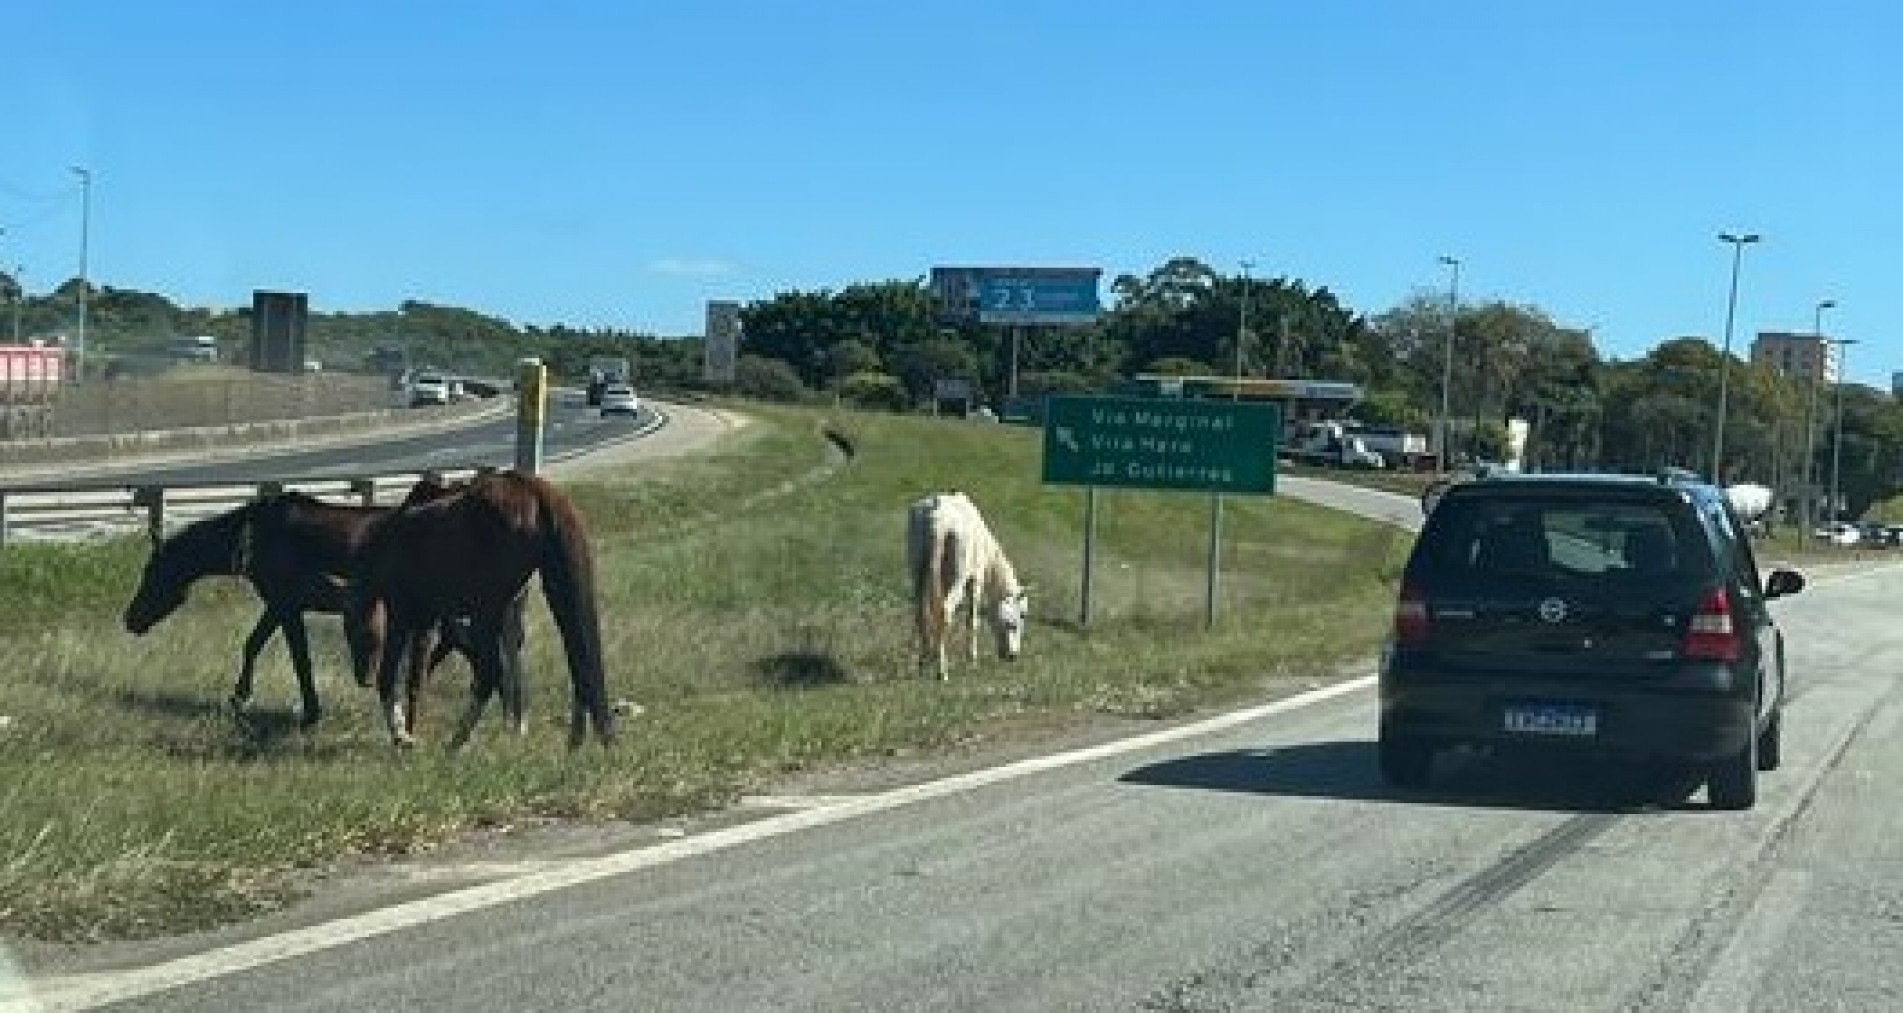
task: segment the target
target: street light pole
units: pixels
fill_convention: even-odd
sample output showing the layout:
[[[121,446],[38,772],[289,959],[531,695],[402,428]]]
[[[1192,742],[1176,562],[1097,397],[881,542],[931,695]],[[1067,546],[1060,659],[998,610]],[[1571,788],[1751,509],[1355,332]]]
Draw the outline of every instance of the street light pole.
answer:
[[[23,264],[15,264],[12,273],[14,284],[12,295],[11,322],[12,343],[18,344],[22,341],[22,320],[23,306],[26,296],[23,279],[25,268]]]
[[[1821,325],[1823,311],[1837,307],[1835,300],[1826,299],[1815,303],[1812,334],[1814,351],[1818,352],[1817,365],[1810,375],[1809,394],[1806,414],[1803,476],[1800,485],[1803,494],[1801,516],[1802,536],[1808,538],[1814,527],[1814,489],[1815,467],[1814,463],[1815,425],[1819,385],[1829,361],[1829,347],[1824,338]]]
[[[1236,394],[1239,398],[1240,382],[1244,374],[1244,344],[1248,333],[1251,290],[1251,278],[1250,273],[1253,263],[1247,259],[1240,262],[1241,268],[1242,289],[1240,301],[1239,320],[1234,359],[1234,375],[1238,383]]]
[[[1711,469],[1712,482],[1723,482],[1722,465],[1728,394],[1728,377],[1742,250],[1745,245],[1759,242],[1761,237],[1754,233],[1737,234],[1720,232],[1718,239],[1732,245],[1734,254],[1731,272],[1720,369],[1720,381]]]
[[[1215,626],[1220,592],[1220,566],[1224,501],[1220,491],[1210,495],[1210,526],[1206,576],[1205,627],[1212,630]],[[1252,262],[1244,259],[1241,263],[1242,288],[1234,357],[1234,385],[1232,389],[1232,400],[1240,400],[1244,367],[1244,343],[1248,325]],[[1087,507],[1087,513],[1094,509],[1094,499]]]
[[[19,343],[20,338],[19,329],[19,306],[24,297],[24,289],[19,277],[20,269],[16,266],[9,275],[10,287],[7,293],[12,313],[13,329],[12,339],[15,344]],[[0,237],[4,237],[6,233],[5,227],[0,227]]]
[[[80,285],[78,300],[77,333],[74,383],[83,382],[84,366],[87,342],[87,316],[89,289],[88,269],[91,173],[89,169],[77,166],[69,166],[70,170],[80,179],[82,194],[82,224],[79,265]]]
[[[1833,443],[1831,475],[1828,504],[1832,521],[1839,520],[1840,508],[1838,500],[1843,418],[1843,391],[1846,379],[1844,365],[1847,346],[1857,343],[1857,339],[1838,338],[1830,341],[1837,349],[1836,406],[1835,432]]]
[[[1450,394],[1454,344],[1457,330],[1458,296],[1461,261],[1455,257],[1443,255],[1438,258],[1440,264],[1450,266],[1452,270],[1448,300],[1449,311],[1444,351],[1438,428],[1439,436],[1436,466],[1439,473],[1447,472],[1450,443]]]

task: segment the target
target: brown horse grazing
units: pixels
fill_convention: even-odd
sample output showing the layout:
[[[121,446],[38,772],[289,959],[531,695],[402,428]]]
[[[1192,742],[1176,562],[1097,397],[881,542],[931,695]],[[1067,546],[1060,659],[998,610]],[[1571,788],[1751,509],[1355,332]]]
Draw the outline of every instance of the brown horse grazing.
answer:
[[[544,596],[562,637],[572,683],[570,749],[582,744],[590,721],[604,746],[614,741],[613,717],[606,698],[592,552],[582,519],[568,498],[544,479],[510,470],[480,474],[463,485],[420,482],[402,506],[375,528],[360,554],[360,579],[354,584],[360,614],[383,617],[388,632],[377,673],[377,685],[393,740],[400,746],[413,744],[417,690],[423,673],[422,650],[437,625],[446,617],[466,617],[473,670],[472,700],[449,744],[455,749],[467,740],[492,696],[501,693],[505,710],[519,731],[522,727],[521,682],[502,661],[509,609],[520,606],[529,576],[540,573]],[[397,697],[397,668],[407,660],[409,668],[402,700]]]
[[[242,577],[251,583],[265,608],[245,643],[243,661],[229,701],[234,711],[243,711],[252,696],[256,659],[273,634],[282,628],[299,685],[302,725],[313,726],[321,716],[303,617],[306,612],[344,615],[359,682],[365,683],[380,646],[348,609],[352,601],[348,582],[355,568],[355,556],[371,529],[393,511],[390,507],[334,505],[299,492],[284,492],[257,499],[225,513],[193,522],[153,546],[138,587],[122,615],[126,630],[141,636],[184,604],[191,585],[208,576]],[[465,632],[446,622],[442,639],[427,664],[433,668],[453,648],[470,655]]]

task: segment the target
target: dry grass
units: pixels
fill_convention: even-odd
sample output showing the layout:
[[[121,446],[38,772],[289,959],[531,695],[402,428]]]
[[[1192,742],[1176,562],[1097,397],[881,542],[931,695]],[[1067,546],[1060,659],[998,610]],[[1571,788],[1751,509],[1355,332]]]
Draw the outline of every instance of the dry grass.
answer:
[[[748,407],[758,420],[708,456],[645,464],[616,482],[570,486],[590,523],[599,557],[611,694],[641,706],[616,750],[566,754],[561,742],[568,695],[550,622],[537,603],[530,631],[532,734],[517,741],[492,724],[458,757],[430,748],[399,756],[389,747],[368,695],[347,680],[335,620],[314,620],[326,721],[310,734],[295,730],[289,665],[274,645],[259,673],[259,709],[237,723],[221,707],[256,605],[242,586],[204,584],[184,610],[142,640],[121,633],[117,617],[142,561],[136,541],[84,547],[27,547],[0,555],[0,583],[16,611],[0,633],[0,823],[0,931],[56,940],[140,936],[244,917],[288,902],[304,871],[349,855],[415,852],[482,825],[535,817],[638,821],[713,806],[797,771],[947,747],[1007,726],[1053,729],[1107,715],[1147,719],[1259,696],[1272,673],[1325,673],[1374,649],[1405,540],[1389,530],[1289,501],[1231,498],[1221,623],[1202,628],[1207,499],[1195,494],[1103,493],[1094,625],[1076,624],[1082,493],[1038,484],[1036,433],[1008,426]],[[1026,661],[961,670],[947,683],[914,678],[902,556],[903,506],[922,491],[961,486],[984,507],[1021,571],[1038,590]],[[441,672],[425,705],[425,738],[439,738],[466,691],[459,661]],[[856,454],[836,468],[821,425],[849,435]]]

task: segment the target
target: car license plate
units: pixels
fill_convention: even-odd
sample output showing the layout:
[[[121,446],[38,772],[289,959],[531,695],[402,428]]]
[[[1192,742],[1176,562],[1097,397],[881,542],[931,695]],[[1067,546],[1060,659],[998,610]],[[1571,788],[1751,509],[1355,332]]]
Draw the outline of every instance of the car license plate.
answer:
[[[1521,704],[1506,706],[1504,713],[1504,727],[1507,732],[1540,735],[1587,737],[1595,735],[1597,730],[1597,715],[1593,708],[1583,706],[1555,704]]]

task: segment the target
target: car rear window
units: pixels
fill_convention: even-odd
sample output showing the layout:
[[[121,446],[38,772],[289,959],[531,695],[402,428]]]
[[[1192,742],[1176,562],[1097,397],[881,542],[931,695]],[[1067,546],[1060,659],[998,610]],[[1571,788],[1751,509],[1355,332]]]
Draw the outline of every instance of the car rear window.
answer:
[[[1434,511],[1420,541],[1412,569],[1416,575],[1437,578],[1578,580],[1634,583],[1694,576],[1706,568],[1695,529],[1675,526],[1672,512],[1657,502],[1491,498],[1476,497],[1443,503]]]

